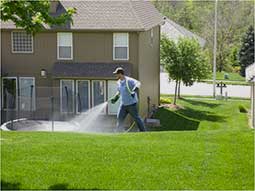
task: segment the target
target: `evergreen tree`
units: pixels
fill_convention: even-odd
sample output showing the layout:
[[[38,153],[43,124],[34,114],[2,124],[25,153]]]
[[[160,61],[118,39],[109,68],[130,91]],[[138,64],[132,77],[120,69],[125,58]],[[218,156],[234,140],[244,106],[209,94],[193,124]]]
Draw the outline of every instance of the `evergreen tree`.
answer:
[[[239,59],[241,68],[240,73],[243,76],[245,76],[245,68],[251,64],[254,63],[254,29],[251,25],[243,39],[241,48],[239,54]]]

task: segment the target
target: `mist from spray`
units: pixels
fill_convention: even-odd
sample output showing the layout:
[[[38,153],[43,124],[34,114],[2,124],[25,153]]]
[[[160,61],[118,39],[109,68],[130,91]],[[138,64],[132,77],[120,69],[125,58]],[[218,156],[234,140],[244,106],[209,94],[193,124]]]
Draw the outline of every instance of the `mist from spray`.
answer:
[[[105,109],[106,109],[108,102],[104,102],[104,103],[98,105],[90,109],[86,112],[80,114],[68,122],[74,124],[75,128],[74,131],[87,132],[104,132],[104,121],[102,121],[103,114]]]

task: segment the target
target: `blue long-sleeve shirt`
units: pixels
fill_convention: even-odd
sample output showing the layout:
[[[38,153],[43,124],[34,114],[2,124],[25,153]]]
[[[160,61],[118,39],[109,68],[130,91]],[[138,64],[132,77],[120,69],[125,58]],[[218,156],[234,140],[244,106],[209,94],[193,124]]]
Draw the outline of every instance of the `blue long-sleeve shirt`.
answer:
[[[117,85],[118,83],[118,91],[120,94],[120,104],[123,105],[130,105],[134,104],[138,102],[138,99],[137,92],[133,91],[137,88],[140,88],[140,85],[141,83],[135,79],[125,76],[125,79],[123,80],[118,80]],[[134,97],[131,95],[133,92],[134,96]],[[128,88],[127,86],[128,84]]]

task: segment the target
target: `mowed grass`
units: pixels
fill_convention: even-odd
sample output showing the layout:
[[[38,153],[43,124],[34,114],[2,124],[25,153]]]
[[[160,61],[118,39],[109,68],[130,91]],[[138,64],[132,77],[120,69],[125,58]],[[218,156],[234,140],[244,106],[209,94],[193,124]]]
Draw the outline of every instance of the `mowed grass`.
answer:
[[[247,129],[249,125],[248,124],[247,113],[241,113],[239,110],[239,106],[242,106],[248,110],[250,107],[250,100],[243,100],[233,99],[227,101],[221,100],[209,100],[202,98],[197,99],[195,98],[183,98],[177,100],[177,104],[183,106],[183,108],[176,111],[171,110],[162,108],[157,112],[155,117],[160,119],[162,126],[164,130],[216,130],[240,130]],[[170,96],[164,95],[163,98],[166,98]]]
[[[221,82],[222,81],[227,85],[246,85],[246,86],[250,84],[245,81],[245,77],[241,76],[239,73],[233,72],[228,73],[228,72],[217,72],[216,75],[216,79],[217,83]],[[211,84],[213,83],[213,73],[211,73],[208,79],[204,79],[200,81],[203,82]],[[228,79],[224,79],[224,77],[225,73],[228,74]]]
[[[228,75],[228,79],[226,79],[226,80],[233,81],[245,81],[245,77],[241,76],[239,73],[233,72],[226,72],[222,71],[224,72],[217,72],[216,75],[216,79],[219,80],[225,80],[224,78],[225,73],[226,74]],[[209,79],[211,80],[213,77],[213,73],[211,74]]]
[[[249,107],[248,101],[231,101],[227,102],[211,101],[203,101],[199,104],[184,99],[178,102],[183,105],[186,111],[175,111],[180,115],[184,115],[189,119],[194,119],[200,121],[198,129],[191,131],[173,131],[138,133],[114,134],[51,133],[43,132],[1,132],[1,164],[2,170],[1,179],[2,189],[104,189],[137,189],[149,190],[179,189],[220,190],[254,190],[254,131],[248,128],[248,119],[247,114],[238,112],[238,105],[243,104]],[[170,118],[168,123],[166,128],[171,128]],[[194,115],[200,113],[200,116]],[[215,116],[223,116],[221,118]]]

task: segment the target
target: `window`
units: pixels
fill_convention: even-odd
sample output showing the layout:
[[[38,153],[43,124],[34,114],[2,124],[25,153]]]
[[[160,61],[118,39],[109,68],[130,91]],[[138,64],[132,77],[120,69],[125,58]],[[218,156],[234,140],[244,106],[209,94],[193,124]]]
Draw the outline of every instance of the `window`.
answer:
[[[58,45],[57,51],[57,55],[58,59],[67,60],[72,60],[73,56],[73,44],[72,33],[57,33],[57,47]]]
[[[105,102],[105,97],[106,93],[104,92],[106,92],[105,87],[105,81],[99,80],[93,80],[92,83],[92,105],[93,107]]]
[[[129,37],[128,33],[114,33],[113,36],[113,60],[128,60],[129,58]]]
[[[86,112],[90,107],[90,90],[89,81],[87,80],[77,80],[76,83],[77,100],[76,103],[76,112],[78,113],[82,112]]]
[[[20,92],[19,101],[19,106],[20,110],[25,111],[34,111],[35,109],[35,79],[32,77],[20,77],[19,80],[19,94]]]
[[[111,80],[113,81],[108,81],[108,100],[116,94],[117,90],[117,81],[115,81]],[[120,98],[115,104],[108,103],[108,114],[112,115],[116,115],[119,107],[120,102]]]
[[[17,81],[16,77],[4,77],[2,80],[2,101],[3,109],[12,110],[17,108]]]
[[[22,31],[18,31],[16,32],[12,32],[12,52],[15,53],[33,53],[33,37],[32,35]]]
[[[60,80],[60,102],[61,112],[70,113],[72,113],[74,110],[74,80]]]

